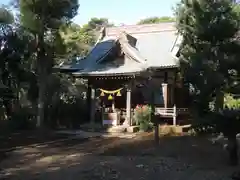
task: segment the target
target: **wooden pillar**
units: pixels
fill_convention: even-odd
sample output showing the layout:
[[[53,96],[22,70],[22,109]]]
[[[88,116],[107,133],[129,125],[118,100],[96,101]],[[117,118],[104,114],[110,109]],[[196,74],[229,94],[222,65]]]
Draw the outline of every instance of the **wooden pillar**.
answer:
[[[112,111],[115,112],[115,97],[113,95],[112,104]]]
[[[129,125],[130,127],[131,123],[130,125],[131,121],[131,88],[128,87],[127,89],[126,98],[126,117],[124,123],[124,125]]]
[[[86,110],[87,112],[87,116],[86,120],[89,121],[91,118],[91,85],[88,79],[87,97],[86,96],[87,100],[87,106]]]
[[[163,95],[164,103],[164,108],[168,108],[168,101],[169,103],[168,96],[168,84],[167,83],[163,83],[162,86]]]
[[[174,103],[173,112],[173,125],[176,126],[177,122],[176,124],[177,112],[176,105]]]
[[[95,90],[92,86],[91,89],[91,106],[90,113],[91,111],[90,116],[90,123],[93,124],[95,123],[95,112],[96,108],[95,105],[96,107],[95,94]]]
[[[173,89],[173,103],[176,107],[177,103],[176,96],[177,98],[176,94],[177,80],[177,75],[178,77],[177,71],[175,71],[174,76]]]

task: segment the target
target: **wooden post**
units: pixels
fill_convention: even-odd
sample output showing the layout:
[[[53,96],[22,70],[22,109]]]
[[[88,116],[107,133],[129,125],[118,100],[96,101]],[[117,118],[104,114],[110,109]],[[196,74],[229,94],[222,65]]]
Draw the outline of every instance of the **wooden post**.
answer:
[[[176,105],[174,103],[173,112],[173,125],[176,126],[176,124],[177,112]]]
[[[112,111],[115,112],[115,98],[113,96],[112,103]]]
[[[95,113],[96,107],[95,94],[95,90],[92,86],[91,91],[91,108],[90,112],[91,110],[90,117],[90,123],[93,124],[95,123]]]
[[[152,86],[151,99],[151,120],[154,124],[154,138],[156,145],[159,145],[159,124],[156,118],[155,117],[155,107],[154,98],[155,100],[154,90]]]
[[[169,103],[168,97],[169,93],[168,95],[168,85],[169,84],[165,83],[163,84],[162,85],[163,94],[164,104],[164,108],[168,108],[168,101]]]
[[[103,101],[102,101],[101,105],[102,104],[101,112],[101,116],[102,126],[104,123],[103,124],[104,119],[105,109],[105,105]]]
[[[88,81],[87,96],[87,119],[86,117],[87,121],[90,121],[91,117],[91,102],[92,104],[91,99],[91,85],[89,79]]]
[[[151,84],[150,89],[151,87],[151,97],[150,101],[151,111],[151,120],[154,124],[154,139],[157,146],[159,145],[159,123],[157,119],[155,117],[155,95],[154,90],[155,86],[154,85],[153,79],[154,78],[150,77]]]
[[[130,125],[131,117],[131,88],[127,88],[126,104],[126,118],[124,124],[125,125]]]

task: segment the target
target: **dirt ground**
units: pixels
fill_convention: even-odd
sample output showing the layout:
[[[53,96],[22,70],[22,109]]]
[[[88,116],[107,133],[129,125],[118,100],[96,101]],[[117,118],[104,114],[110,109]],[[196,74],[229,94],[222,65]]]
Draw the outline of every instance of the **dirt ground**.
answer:
[[[1,174],[0,179],[35,180],[79,180],[109,179],[130,180],[149,179],[153,180],[157,179],[166,180],[200,180],[204,179],[215,180],[226,180],[231,179],[230,176],[238,167],[234,168],[228,166],[226,152],[218,146],[212,145],[208,138],[183,136],[181,137],[164,137],[160,138],[159,146],[155,146],[153,139],[153,134],[149,133],[144,133],[132,139],[114,138],[97,138],[83,139],[79,138],[33,147],[23,148],[9,152],[6,158],[0,162]]]
[[[51,141],[56,141],[54,140],[66,138],[69,136],[62,134],[57,134],[52,131],[44,131],[44,133],[35,131],[30,131],[30,130],[28,131],[21,131],[14,133],[0,133],[0,151],[2,151],[6,149],[9,149],[24,146],[31,145],[37,143],[43,143]]]

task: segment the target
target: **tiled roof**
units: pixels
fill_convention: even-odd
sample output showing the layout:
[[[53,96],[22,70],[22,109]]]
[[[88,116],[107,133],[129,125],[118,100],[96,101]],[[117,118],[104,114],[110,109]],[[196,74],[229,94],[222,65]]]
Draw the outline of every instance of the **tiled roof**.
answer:
[[[163,32],[144,34],[134,34],[132,35],[138,39],[136,47],[144,58],[147,59],[149,66],[157,68],[170,67],[175,67],[177,64],[175,56],[172,52],[177,36],[176,31],[163,31]]]
[[[133,61],[127,57],[123,59],[123,58],[116,59],[115,61],[122,62],[118,64],[114,63],[101,64],[90,66],[85,68],[84,70],[75,72],[74,71],[73,75],[79,76],[77,75],[86,76],[95,76],[114,75],[130,75],[142,72],[143,71],[147,70],[147,66],[144,64]]]
[[[178,50],[178,46],[181,40],[176,33],[177,33],[174,23],[162,23],[158,24],[142,25],[137,25],[116,27],[106,28],[105,30],[106,36],[98,43],[96,45],[85,59],[76,64],[71,67],[80,70],[74,74],[84,75],[82,74],[88,75],[120,74],[129,73],[133,73],[147,70],[149,68],[172,68],[178,66],[178,60],[175,56]],[[125,59],[123,64],[117,66],[110,63],[102,63],[102,61],[115,46],[117,42],[119,42],[123,51],[125,55]],[[132,40],[136,39],[137,41],[132,43],[128,38],[133,37]],[[125,33],[125,41],[120,37]]]
[[[137,39],[136,47],[142,56],[146,59],[149,66],[157,68],[163,68],[174,67],[178,66],[178,61],[176,57],[181,41],[181,37],[177,36],[177,30],[174,23],[161,23],[159,24],[136,25],[135,25],[106,28],[106,38],[110,39],[110,38],[114,39],[114,37],[118,36],[123,31],[131,35]]]
[[[90,54],[82,61],[75,65],[75,69],[82,67],[84,67],[84,69],[74,73],[72,74],[77,75],[97,75],[102,76],[100,75],[110,74],[115,75],[120,74],[137,73],[142,71],[147,70],[147,67],[145,59],[141,56],[138,50],[129,44],[127,38],[125,34],[121,34],[119,38],[110,39],[106,39],[102,41],[95,46]],[[121,46],[121,50],[123,51],[125,55],[124,58],[119,58],[109,62],[109,61],[106,62],[104,57],[108,56],[112,49],[116,47],[118,44]]]
[[[165,31],[176,31],[175,24],[176,23],[161,23],[157,24],[153,24],[137,25],[131,25],[115,27],[111,27],[106,29],[106,36],[115,36],[124,31],[128,33],[129,34],[140,34],[151,33]]]

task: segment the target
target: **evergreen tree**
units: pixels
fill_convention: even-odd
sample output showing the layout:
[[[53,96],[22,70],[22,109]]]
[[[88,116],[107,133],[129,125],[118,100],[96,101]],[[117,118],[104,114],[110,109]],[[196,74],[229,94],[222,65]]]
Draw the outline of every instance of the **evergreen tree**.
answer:
[[[240,45],[237,39],[239,28],[240,19],[231,0],[182,0],[180,5],[178,5],[176,13],[177,17],[177,27],[180,34],[183,38],[183,42],[180,51],[180,58],[183,76],[187,84],[189,84],[192,91],[192,97],[195,109],[198,113],[196,114],[205,117],[200,120],[207,119],[206,114],[212,110],[216,112],[221,112],[223,105],[223,94],[231,91],[239,82],[239,65]],[[216,125],[218,131],[222,132],[229,138],[230,152],[230,159],[232,164],[237,164],[237,150],[236,135],[240,129],[236,129],[237,125],[239,122],[238,116],[240,111],[235,111],[231,115],[231,111],[225,111],[223,113],[216,113],[218,121],[215,122],[211,125]],[[215,104],[211,108],[210,104],[212,100]],[[213,122],[207,122],[211,124]]]
[[[46,89],[46,80],[48,75],[51,71],[53,64],[53,60],[56,55],[57,51],[55,44],[58,44],[58,48],[61,40],[61,36],[59,34],[59,30],[62,25],[68,24],[73,17],[77,14],[78,6],[79,8],[78,0],[20,0],[18,6],[20,10],[20,15],[21,25],[23,26],[35,35],[36,41],[36,58],[38,81],[39,94],[38,97],[38,111],[37,126],[39,127],[43,125],[44,119],[44,105]]]
[[[239,43],[236,39],[237,33],[239,29],[239,24],[240,20],[235,11],[233,11],[233,6],[230,0],[182,0],[180,5],[178,5],[176,13],[177,17],[177,27],[180,34],[183,38],[183,42],[180,53],[180,58],[183,71],[183,75],[187,83],[190,83],[192,88],[195,99],[195,104],[203,109],[208,110],[209,102],[214,98],[218,100],[218,95],[224,92],[229,91],[234,83],[236,83],[236,78],[238,74],[238,68],[239,63],[236,58],[239,54]],[[222,107],[222,101],[220,104],[216,104],[216,108]],[[220,102],[216,101],[214,102],[218,103]]]

